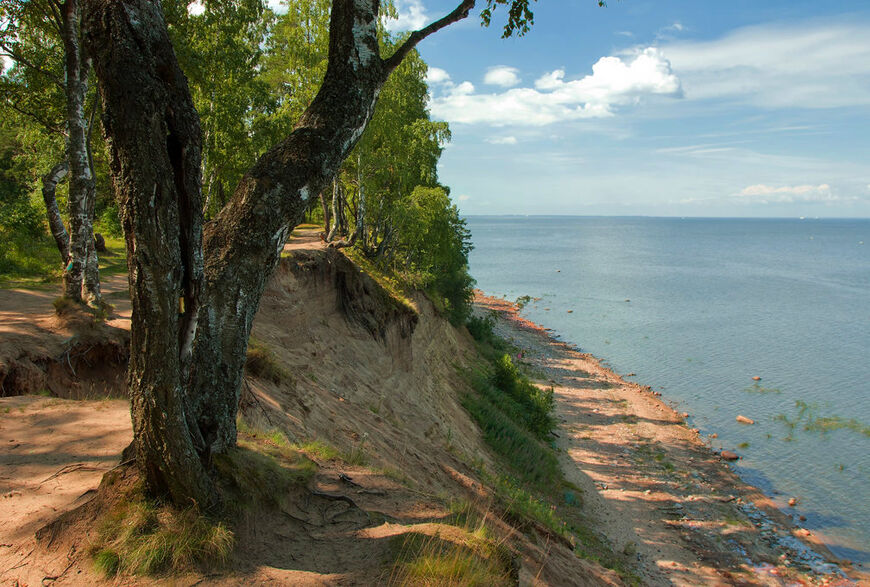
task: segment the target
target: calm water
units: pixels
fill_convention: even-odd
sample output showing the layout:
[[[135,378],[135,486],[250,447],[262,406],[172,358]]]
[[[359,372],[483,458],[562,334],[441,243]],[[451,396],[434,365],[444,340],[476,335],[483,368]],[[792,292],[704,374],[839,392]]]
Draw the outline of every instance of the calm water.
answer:
[[[662,391],[664,397],[692,415],[691,425],[719,436],[714,445],[736,450],[744,457],[737,468],[741,475],[784,505],[791,495],[799,498],[797,512],[808,517],[803,525],[829,538],[836,555],[870,564],[870,438],[861,427],[870,427],[870,220],[711,219],[568,217],[469,217],[475,248],[470,257],[471,271],[484,292],[513,299],[525,295],[543,298],[523,314],[604,360],[620,373],[635,372],[636,380]],[[753,427],[735,423],[737,413],[757,420]],[[754,374],[762,377],[762,392],[752,391]]]

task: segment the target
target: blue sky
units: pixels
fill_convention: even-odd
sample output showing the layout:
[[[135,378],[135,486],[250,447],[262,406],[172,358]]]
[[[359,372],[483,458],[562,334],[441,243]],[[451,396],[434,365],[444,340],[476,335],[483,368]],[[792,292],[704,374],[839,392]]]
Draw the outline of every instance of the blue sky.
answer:
[[[429,65],[432,117],[449,121],[454,137],[441,159],[440,176],[465,214],[602,214],[609,215],[870,217],[870,1],[784,1],[612,0],[603,9],[593,0],[543,0],[535,5],[535,26],[526,37],[502,40],[499,33],[504,10],[496,12],[492,29],[481,29],[477,14],[425,40],[419,48]],[[399,0],[400,27],[418,27],[450,11],[456,3],[439,0]]]

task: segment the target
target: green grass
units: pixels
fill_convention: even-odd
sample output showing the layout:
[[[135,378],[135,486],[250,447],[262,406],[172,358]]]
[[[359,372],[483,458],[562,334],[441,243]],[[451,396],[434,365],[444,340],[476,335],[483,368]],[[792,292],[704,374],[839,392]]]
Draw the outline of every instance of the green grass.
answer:
[[[484,524],[473,530],[463,530],[461,538],[443,539],[437,534],[433,536],[418,532],[412,532],[391,538],[394,561],[387,585],[459,585],[471,587],[485,587],[516,584],[511,552],[506,546],[492,539]]]
[[[342,253],[385,290],[398,305],[416,314],[418,313],[415,305],[411,300],[403,282],[396,276],[380,268],[360,251],[352,247],[340,249]]]
[[[552,450],[512,420],[506,414],[484,397],[475,393],[468,393],[461,398],[462,404],[478,424],[486,441],[492,448],[523,481],[536,485],[547,485],[558,481],[561,476],[558,462]]]
[[[112,238],[104,235],[106,247],[108,253],[98,253],[100,274],[106,276],[110,275],[127,274],[126,249],[124,238]]]
[[[0,232],[0,238],[3,244],[0,248],[0,288],[37,288],[50,286],[59,280],[62,274],[62,261],[56,245],[51,236],[34,237]]]
[[[265,343],[251,336],[249,340],[245,366],[246,372],[255,377],[273,382],[278,385],[290,377],[289,372],[283,367],[269,346]]]
[[[47,235],[36,237],[13,235],[0,235],[3,245],[0,249],[0,288],[21,288],[36,289],[49,288],[60,281],[63,271],[60,255],[52,237]],[[120,238],[105,238],[108,253],[99,254],[100,275],[105,276],[127,273],[125,246],[124,240]]]
[[[224,522],[212,520],[192,508],[179,509],[147,499],[140,485],[126,495],[98,524],[97,539],[90,548],[95,567],[109,578],[120,573],[135,575],[153,575],[161,573],[177,573],[199,568],[215,569],[224,566],[229,559],[234,545],[234,535]]]

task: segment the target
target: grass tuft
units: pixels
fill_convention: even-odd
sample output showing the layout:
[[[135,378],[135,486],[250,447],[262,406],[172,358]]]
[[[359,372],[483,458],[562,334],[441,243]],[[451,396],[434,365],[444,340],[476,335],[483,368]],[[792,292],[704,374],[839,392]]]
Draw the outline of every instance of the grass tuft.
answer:
[[[250,337],[248,347],[245,367],[247,372],[255,377],[271,381],[276,384],[280,384],[284,380],[288,379],[289,375],[286,369],[282,366],[272,350],[263,342],[253,337]]]
[[[185,572],[196,568],[221,568],[228,562],[234,543],[234,533],[222,522],[212,520],[192,508],[178,509],[145,498],[140,485],[129,493],[103,518],[98,529],[98,537],[91,549],[95,567],[107,576],[114,576],[119,574],[144,575]]]
[[[477,530],[464,532],[461,539],[446,540],[437,534],[433,536],[417,532],[412,532],[394,537],[391,543],[397,555],[388,584],[393,585],[455,585],[487,587],[501,585],[516,585],[516,579],[512,564],[512,555],[507,547],[489,538],[485,526],[480,526]]]

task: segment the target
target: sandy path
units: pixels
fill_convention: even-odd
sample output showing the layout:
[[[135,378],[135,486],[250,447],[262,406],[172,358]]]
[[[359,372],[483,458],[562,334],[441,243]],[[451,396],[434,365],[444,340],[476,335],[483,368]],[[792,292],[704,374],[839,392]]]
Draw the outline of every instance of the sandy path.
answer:
[[[118,464],[121,452],[132,438],[129,404],[126,400],[66,400],[28,396],[0,398],[0,577],[11,572],[7,579],[17,579],[14,567],[28,560],[28,549],[32,550],[34,532],[61,513],[81,504],[80,498],[96,487],[105,472]],[[28,569],[31,574],[41,569]]]
[[[566,478],[583,488],[587,513],[617,549],[637,553],[639,574],[647,585],[725,585],[852,584],[829,562],[794,537],[812,543],[814,538],[795,526],[754,488],[747,485],[685,423],[684,417],[667,406],[648,388],[622,380],[620,376],[601,366],[598,360],[550,337],[545,330],[519,317],[511,303],[478,295],[476,302],[481,311],[495,310],[498,315],[495,331],[524,351],[522,361],[554,387],[561,424],[557,441]],[[844,567],[862,585],[869,577]],[[818,544],[816,550],[830,554]]]

